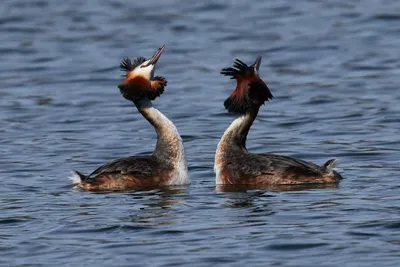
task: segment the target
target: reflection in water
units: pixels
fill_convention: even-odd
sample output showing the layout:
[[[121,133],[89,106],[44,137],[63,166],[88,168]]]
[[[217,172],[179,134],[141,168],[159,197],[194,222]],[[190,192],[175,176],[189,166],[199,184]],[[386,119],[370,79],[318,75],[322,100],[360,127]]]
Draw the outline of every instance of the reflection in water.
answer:
[[[259,198],[266,197],[271,197],[269,196],[264,194],[263,192],[259,191],[252,192],[238,191],[232,191],[228,194],[227,195],[228,197],[226,202],[227,202],[229,207],[236,208],[253,207],[254,203],[254,200]]]
[[[293,185],[217,185],[216,188],[216,192],[218,193],[231,192],[245,192],[249,190],[256,190],[279,191],[297,191],[301,190],[322,189],[327,189],[338,188],[338,184],[334,183],[332,184],[315,184]]]
[[[230,222],[230,227],[259,227],[268,224],[269,216],[274,215],[276,212],[273,207],[274,207],[274,200],[272,195],[269,195],[262,191],[233,191],[225,193],[227,197],[221,207],[227,210],[228,216],[226,220]]]
[[[187,189],[189,185],[175,185],[171,186],[154,186],[142,187],[134,189],[110,190],[90,190],[89,192],[93,193],[94,194],[105,194],[120,193],[124,193],[124,192],[129,194],[131,191],[134,195],[135,194],[142,192],[145,194],[149,192],[159,191],[162,192],[168,192],[173,193],[178,191],[181,190]],[[72,186],[74,190],[86,192],[87,190],[72,185]],[[65,187],[70,187],[70,185],[69,185]]]
[[[140,203],[141,207],[139,209],[135,208],[130,211],[128,215],[120,218],[121,221],[142,225],[151,226],[167,224],[177,224],[175,214],[170,209],[175,205],[183,204],[183,201],[178,201],[177,196],[181,196],[186,195],[188,186],[164,186],[150,191],[146,190],[141,192],[128,193],[127,196],[130,196],[135,202]]]
[[[216,193],[226,193],[227,199],[223,206],[231,208],[251,208],[251,214],[246,216],[257,217],[271,215],[276,212],[270,207],[270,201],[264,201],[268,198],[272,198],[275,196],[266,192],[267,191],[296,191],[303,190],[318,189],[337,188],[339,184],[316,184],[312,185],[309,184],[305,185],[216,185]]]
[[[261,213],[262,216],[267,215],[274,214],[274,212],[270,207],[270,202],[268,198],[270,198],[274,196],[267,194],[263,191],[257,191],[235,190],[231,190],[229,191],[219,191],[225,193],[226,199],[222,206],[222,207],[227,208],[244,208],[250,212],[250,214],[246,214],[245,218],[246,217],[252,217],[255,212],[260,214],[255,216],[260,216]]]

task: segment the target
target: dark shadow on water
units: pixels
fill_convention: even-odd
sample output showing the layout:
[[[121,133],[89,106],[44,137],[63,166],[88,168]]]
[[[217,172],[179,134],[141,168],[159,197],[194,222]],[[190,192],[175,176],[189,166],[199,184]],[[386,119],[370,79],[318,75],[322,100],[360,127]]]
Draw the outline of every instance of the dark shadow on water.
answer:
[[[156,192],[160,192],[174,194],[179,194],[185,192],[190,185],[186,185],[156,186],[143,187],[134,189],[118,190],[87,190],[79,188],[76,187],[72,185],[72,188],[75,190],[85,192],[89,192],[95,194],[102,194],[123,193],[131,193],[137,195],[137,193],[146,193],[153,194]]]
[[[338,188],[338,184],[309,184],[305,185],[216,185],[216,193],[224,193],[226,197],[226,201],[222,206],[226,208],[248,208],[251,213],[246,216],[251,217],[269,216],[276,213],[271,206],[271,201],[275,196],[274,194],[270,194],[267,192],[278,191],[296,191],[305,190]]]
[[[188,185],[184,186],[167,186],[149,187],[132,190],[108,191],[98,191],[92,192],[88,191],[87,193],[100,196],[114,194],[113,198],[123,200],[125,207],[124,211],[117,215],[118,221],[118,228],[120,228],[124,231],[129,231],[148,230],[158,225],[175,225],[177,222],[177,216],[173,207],[183,205],[185,204],[184,198],[187,193]],[[103,201],[103,198],[99,198],[99,201]],[[86,191],[82,189],[76,189],[82,191]],[[107,206],[111,204],[103,204]]]
[[[129,202],[137,203],[141,205],[140,209],[134,208],[123,216],[119,218],[122,222],[127,223],[132,226],[145,226],[168,225],[175,225],[177,222],[177,217],[172,207],[178,205],[178,206],[184,204],[184,200],[179,196],[186,195],[188,186],[164,186],[160,187],[139,191],[125,193],[124,195],[131,198]]]
[[[273,201],[274,196],[266,193],[265,191],[256,191],[232,191],[226,192],[226,198],[224,202],[221,206],[223,208],[244,210],[246,212],[241,216],[241,223],[244,224],[254,225],[255,224],[259,225],[261,224],[265,224],[265,217],[273,215],[277,212],[274,209]]]
[[[322,189],[329,189],[338,188],[340,184],[336,183],[332,183],[330,184],[315,184],[293,185],[217,185],[216,188],[216,192],[218,193],[233,192],[246,192],[249,190],[254,190],[277,191],[299,191],[303,190]]]
[[[162,187],[158,187],[151,190],[145,190],[132,192],[124,194],[134,199],[145,198],[147,199],[146,203],[141,203],[148,207],[155,208],[167,209],[178,203],[182,203],[177,200],[178,195],[186,195],[188,186],[164,186]]]
[[[253,207],[254,205],[254,200],[257,199],[268,198],[273,196],[264,194],[264,192],[260,191],[247,192],[239,191],[231,191],[228,196],[228,198],[225,204],[224,205],[225,207],[236,208],[240,208]]]

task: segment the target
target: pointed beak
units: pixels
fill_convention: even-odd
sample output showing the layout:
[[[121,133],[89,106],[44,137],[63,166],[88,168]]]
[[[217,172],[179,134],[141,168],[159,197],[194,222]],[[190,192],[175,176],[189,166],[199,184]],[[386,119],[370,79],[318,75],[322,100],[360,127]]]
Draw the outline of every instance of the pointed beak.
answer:
[[[162,47],[158,49],[158,51],[154,54],[152,58],[150,58],[148,64],[146,64],[146,66],[153,65],[155,65],[163,52],[165,47],[165,45],[162,46]]]
[[[259,71],[259,68],[261,64],[262,58],[262,56],[258,56],[254,64],[253,65],[256,71]]]

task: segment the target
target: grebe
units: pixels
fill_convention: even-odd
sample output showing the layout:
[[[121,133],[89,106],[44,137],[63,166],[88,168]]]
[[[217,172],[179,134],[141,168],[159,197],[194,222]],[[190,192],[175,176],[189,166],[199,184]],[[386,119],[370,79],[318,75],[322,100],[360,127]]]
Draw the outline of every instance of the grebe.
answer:
[[[262,58],[260,55],[256,60],[254,64],[248,66],[237,58],[233,67],[221,69],[221,74],[228,76],[237,81],[236,88],[224,103],[225,108],[230,112],[242,114],[239,118],[235,119],[225,132],[218,144],[215,157],[214,170],[216,174],[216,184],[223,185],[235,184],[248,185],[265,184],[288,185],[314,184],[337,183],[342,177],[333,168],[335,164],[335,160],[330,160],[321,166],[308,162],[289,157],[266,153],[259,154],[249,153],[246,148],[246,139],[249,131],[258,113],[260,106],[273,97],[268,87],[263,80],[261,80],[258,73]]]
[[[121,70],[126,71],[126,77],[122,84],[118,86],[123,97],[133,102],[138,110],[149,122],[154,127],[157,134],[157,141],[155,150],[153,154],[148,156],[132,156],[112,161],[103,165],[87,176],[79,172],[74,170],[71,178],[74,182],[76,187],[88,190],[122,190],[163,185],[180,185],[189,184],[190,180],[188,174],[187,163],[182,140],[176,128],[172,122],[158,110],[153,107],[151,101],[162,94],[167,83],[167,81],[164,77],[154,76],[155,66],[163,51],[165,46],[162,46],[151,58],[147,60],[141,56],[132,62],[129,58],[123,60],[120,65]]]

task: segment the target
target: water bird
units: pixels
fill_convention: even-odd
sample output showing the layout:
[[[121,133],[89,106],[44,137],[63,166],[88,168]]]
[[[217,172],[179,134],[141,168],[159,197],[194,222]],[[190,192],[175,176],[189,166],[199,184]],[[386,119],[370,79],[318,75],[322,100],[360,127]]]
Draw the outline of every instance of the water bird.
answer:
[[[236,88],[229,97],[225,100],[224,105],[227,110],[232,113],[237,113],[241,115],[234,120],[224,133],[217,147],[214,165],[214,170],[216,174],[216,185],[258,185],[267,184],[286,185],[319,184],[336,183],[342,178],[340,174],[333,169],[336,161],[332,159],[320,166],[313,163],[285,156],[278,155],[270,153],[250,153],[246,148],[246,140],[250,129],[258,113],[261,106],[267,101],[274,97],[265,82],[259,76],[259,70],[261,63],[262,57],[258,56],[254,64],[249,66],[237,58],[232,67],[222,69],[220,73],[231,78],[236,80]]]
[[[148,156],[131,156],[111,161],[99,167],[87,176],[73,169],[71,178],[74,183],[75,187],[90,190],[123,190],[164,185],[182,185],[191,183],[188,173],[187,162],[182,140],[175,125],[164,115],[152,105],[152,101],[162,94],[167,84],[167,80],[163,77],[159,76],[154,76],[155,66],[164,50],[165,44],[150,58],[138,57],[133,62],[128,58],[123,59],[120,65],[121,70],[126,72],[125,80],[118,87],[124,98],[133,102],[138,110],[143,116],[154,128],[157,134],[157,142],[154,152]]]

